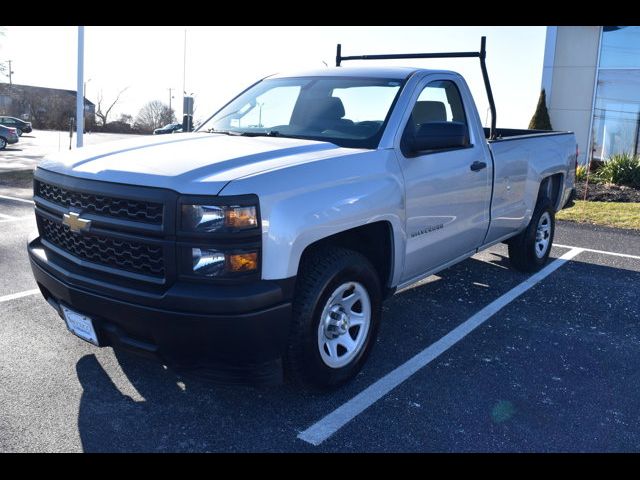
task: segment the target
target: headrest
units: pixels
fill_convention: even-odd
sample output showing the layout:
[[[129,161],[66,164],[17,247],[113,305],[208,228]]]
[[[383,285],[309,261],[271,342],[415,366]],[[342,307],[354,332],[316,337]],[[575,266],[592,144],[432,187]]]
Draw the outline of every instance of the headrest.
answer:
[[[447,121],[446,110],[444,103],[437,101],[417,101],[412,113],[415,124],[421,124],[427,122],[440,122]]]
[[[336,119],[342,118],[345,114],[344,106],[340,98],[334,97],[323,97],[315,100],[311,109],[313,116],[318,117]]]

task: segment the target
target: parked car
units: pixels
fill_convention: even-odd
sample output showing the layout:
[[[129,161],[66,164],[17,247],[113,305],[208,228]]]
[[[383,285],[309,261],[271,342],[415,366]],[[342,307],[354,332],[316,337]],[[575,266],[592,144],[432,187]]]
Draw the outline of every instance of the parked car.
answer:
[[[171,123],[156,129],[153,132],[154,135],[164,134],[175,133],[179,133],[178,131],[182,132],[182,123]]]
[[[454,72],[411,67],[333,68],[264,78],[227,103],[195,132],[161,142],[137,139],[54,154],[42,160],[34,174],[34,202],[39,234],[29,239],[28,248],[33,273],[42,294],[77,336],[98,346],[111,345],[162,358],[165,363],[184,366],[217,365],[234,372],[265,372],[262,367],[284,368],[285,374],[303,384],[335,388],[358,373],[375,343],[384,300],[399,290],[497,243],[506,242],[512,267],[532,273],[547,263],[554,237],[554,214],[570,202],[574,188],[577,148],[574,133],[496,128],[495,108],[485,68],[484,41],[479,56],[492,112],[491,129],[484,129],[464,77]]]
[[[24,121],[15,117],[1,116],[0,119],[0,124],[5,126],[15,128],[18,136],[22,136],[23,133],[30,133],[32,130],[32,126],[31,122]]]
[[[3,125],[0,125],[0,151],[6,148],[7,144],[14,144],[19,141],[19,137],[17,132],[15,128],[7,127]]]

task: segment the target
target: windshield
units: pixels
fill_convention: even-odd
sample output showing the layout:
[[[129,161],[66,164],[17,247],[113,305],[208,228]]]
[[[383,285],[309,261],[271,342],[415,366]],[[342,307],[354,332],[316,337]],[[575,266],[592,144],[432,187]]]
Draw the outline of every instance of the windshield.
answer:
[[[366,148],[372,149],[377,147],[388,115],[402,84],[400,79],[385,79],[330,77],[305,77],[301,78],[282,78],[265,80],[255,85],[235,99],[200,127],[199,131],[217,132],[237,135],[258,136],[262,135],[301,138],[328,141],[343,147]]]

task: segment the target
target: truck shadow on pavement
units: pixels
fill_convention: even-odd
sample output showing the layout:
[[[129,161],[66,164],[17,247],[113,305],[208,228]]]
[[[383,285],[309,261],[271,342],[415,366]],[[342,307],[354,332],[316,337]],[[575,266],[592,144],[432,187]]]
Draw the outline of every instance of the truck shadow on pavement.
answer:
[[[611,407],[612,399],[598,387],[603,381],[621,400],[633,398],[629,375],[630,353],[595,351],[593,342],[638,342],[638,334],[628,339],[631,318],[640,306],[636,296],[620,292],[620,285],[640,278],[639,272],[576,261],[568,263],[529,293],[499,328],[480,328],[471,341],[464,341],[428,367],[429,385],[413,386],[411,402],[393,405],[387,415],[379,418],[381,431],[387,428],[419,428],[426,429],[412,441],[377,445],[378,450],[396,451],[501,450],[568,450],[615,449],[616,442],[603,446],[593,443],[594,436],[572,435],[572,421],[579,417],[586,427],[600,432],[600,439],[628,435],[616,424],[602,423],[599,412]],[[271,387],[216,385],[207,380],[181,376],[157,363],[123,352],[84,355],[76,364],[77,376],[83,390],[78,415],[78,428],[84,452],[148,451],[318,451],[295,437],[300,432],[466,320],[470,316],[529,276],[509,270],[506,257],[491,253],[488,262],[472,258],[429,279],[428,283],[408,288],[385,303],[384,318],[376,346],[364,370],[350,384],[332,393],[311,393],[287,384]],[[567,349],[572,350],[578,366],[581,360],[591,371],[562,372],[562,377],[576,375],[576,385],[570,386],[572,398],[555,398],[559,411],[550,410],[546,397],[539,400],[538,376],[556,369]],[[577,313],[589,298],[591,283],[604,294],[618,293],[618,312],[610,305],[594,305],[590,312]],[[464,425],[464,437],[474,442],[457,445],[451,425]],[[576,335],[576,328],[588,336],[594,332],[589,322],[608,335],[585,339]],[[405,410],[425,406],[418,425]],[[347,439],[349,450],[372,449],[354,439]],[[543,356],[539,350],[533,359],[528,344],[551,349]],[[615,387],[599,365],[618,374]],[[593,412],[576,411],[576,397]],[[329,441],[324,449],[335,450],[342,448]],[[622,324],[608,325],[607,318],[617,318]],[[544,318],[539,313],[540,305],[547,306]],[[570,347],[549,346],[570,341]],[[546,290],[558,293],[551,300]],[[555,437],[557,442],[549,445],[548,438]],[[542,416],[549,421],[540,426]],[[504,360],[480,361],[484,358]]]

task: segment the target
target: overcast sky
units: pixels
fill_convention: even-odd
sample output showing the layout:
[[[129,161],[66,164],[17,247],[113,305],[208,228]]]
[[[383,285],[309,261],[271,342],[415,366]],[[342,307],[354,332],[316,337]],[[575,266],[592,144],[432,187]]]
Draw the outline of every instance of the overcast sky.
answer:
[[[343,55],[373,53],[401,53],[427,51],[478,51],[481,35],[487,35],[487,63],[498,112],[498,126],[526,128],[535,108],[540,88],[546,27],[225,27],[130,27],[86,26],[85,31],[85,76],[87,98],[95,103],[99,91],[108,102],[124,87],[130,87],[108,120],[116,120],[120,113],[135,115],[145,102],[158,99],[168,104],[170,87],[174,96],[172,105],[180,118],[182,109],[184,32],[187,31],[186,88],[196,99],[195,119],[204,118],[257,79],[273,73],[312,68],[324,68],[324,63],[334,66],[336,43],[342,43]],[[8,26],[0,40],[0,61],[12,60],[14,83],[76,90],[77,27],[48,27]],[[404,65],[456,70],[465,77],[470,86],[484,123],[488,106],[477,59],[431,59],[384,61],[377,64]],[[349,62],[345,65],[356,65],[362,62]]]

